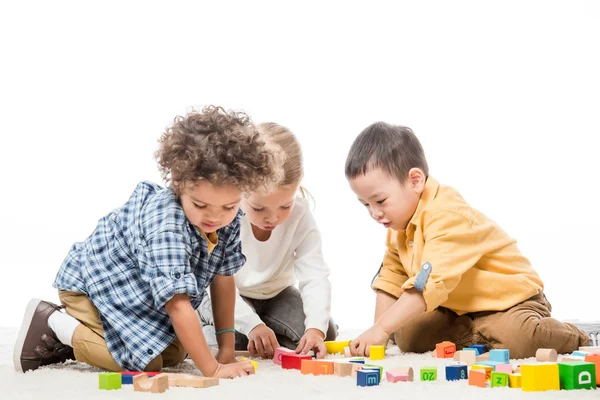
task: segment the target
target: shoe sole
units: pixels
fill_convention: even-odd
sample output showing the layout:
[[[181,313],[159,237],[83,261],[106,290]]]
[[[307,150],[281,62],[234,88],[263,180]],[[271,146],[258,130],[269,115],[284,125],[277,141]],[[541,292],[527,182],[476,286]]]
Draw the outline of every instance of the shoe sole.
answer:
[[[25,313],[17,338],[15,346],[13,352],[13,359],[14,367],[17,372],[23,372],[23,368],[21,362],[21,357],[25,340],[32,321],[33,317],[38,306],[42,300],[38,299],[31,299],[28,304]]]

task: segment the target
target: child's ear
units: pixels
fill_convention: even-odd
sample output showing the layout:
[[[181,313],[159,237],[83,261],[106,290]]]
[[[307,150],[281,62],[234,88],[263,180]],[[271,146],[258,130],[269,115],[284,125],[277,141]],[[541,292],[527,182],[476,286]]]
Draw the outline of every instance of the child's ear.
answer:
[[[409,170],[408,176],[408,180],[412,188],[419,194],[423,192],[425,185],[426,177],[423,171],[419,168],[413,168]]]

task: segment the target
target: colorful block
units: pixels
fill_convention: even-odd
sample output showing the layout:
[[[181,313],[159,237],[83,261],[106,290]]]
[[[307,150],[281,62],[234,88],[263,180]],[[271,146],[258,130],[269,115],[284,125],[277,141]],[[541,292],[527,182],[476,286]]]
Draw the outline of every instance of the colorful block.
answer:
[[[590,353],[583,351],[574,351],[571,355],[585,358]]]
[[[475,345],[471,345],[470,348],[474,348],[477,349],[478,353],[478,355],[481,355],[487,352],[488,351],[487,346],[488,345],[478,344],[473,344]]]
[[[296,353],[292,350],[288,349],[284,347],[279,347],[275,349],[273,358],[273,362],[278,365],[282,365],[282,356],[283,354]]]
[[[498,372],[504,372],[510,374],[514,373],[513,372],[513,368],[511,364],[503,364],[500,363],[495,366],[495,371]]]
[[[436,346],[436,357],[441,358],[453,358],[453,357],[456,352],[456,346],[454,343],[447,341],[443,341],[445,342],[438,343]]]
[[[366,369],[373,370],[377,370],[380,375],[380,380],[383,379],[383,373],[384,371],[382,366],[375,365],[371,364],[364,364],[362,368],[363,369],[368,370]]]
[[[556,362],[558,357],[557,351],[553,349],[545,349],[541,348],[536,351],[536,361],[541,362]]]
[[[460,351],[457,351],[454,355],[453,359],[469,366],[474,364],[476,361],[476,354],[477,350],[473,349],[465,350],[464,349]]]
[[[471,370],[468,380],[470,386],[476,386],[485,388],[486,386],[486,375],[484,370]]]
[[[521,374],[519,373],[515,373],[511,374],[508,374],[509,383],[509,387],[512,388],[520,388],[522,387],[521,380]]]
[[[385,358],[385,347],[382,345],[374,345],[376,346],[371,346],[369,347],[370,351],[370,357],[368,357],[372,360],[381,360]]]
[[[560,390],[559,369],[557,363],[549,363],[545,364],[524,364],[520,366],[521,376],[522,390],[530,392],[535,391]]]
[[[304,355],[293,353],[287,354],[282,354],[281,358],[282,362],[281,366],[285,369],[294,369],[301,370],[301,364],[302,360],[312,360],[312,357],[309,355]]]
[[[405,372],[402,370],[389,370],[391,371],[386,371],[386,379],[387,381],[392,383],[399,382],[408,382],[409,380],[409,375]]]
[[[491,387],[504,387],[508,386],[508,374],[504,372],[492,372],[491,375]]]
[[[122,376],[120,373],[107,372],[99,374],[99,390],[114,390],[121,389],[122,385]]]
[[[472,371],[475,370],[480,370],[484,372],[486,376],[486,379],[489,380],[491,379],[491,373],[493,372],[494,368],[494,367],[486,365],[476,364],[472,366]]]
[[[414,371],[412,367],[401,367],[391,370],[395,373],[403,373],[407,375],[408,377],[408,381],[411,382],[414,380]]]
[[[489,361],[490,356],[489,353],[483,353],[483,354],[476,356],[476,361]]]
[[[500,363],[507,363],[510,361],[510,357],[509,350],[507,349],[494,349],[489,352],[490,356],[489,360],[494,361]]]
[[[467,365],[449,365],[445,367],[446,376],[446,380],[448,381],[468,379],[468,369]]]
[[[567,363],[558,363],[560,380],[560,388],[564,390],[587,389],[596,389],[596,367],[594,363],[590,362],[569,362]]]
[[[357,386],[375,386],[379,385],[380,381],[380,376],[377,371],[369,370],[358,370],[357,373]]]
[[[361,357],[355,357],[353,358],[347,359],[348,362],[352,363],[365,364],[365,359]]]
[[[352,374],[353,366],[357,364],[355,364],[347,362],[334,362],[334,375],[341,377],[347,376],[351,376]]]
[[[492,367],[495,371],[498,365],[505,364],[506,366],[506,363],[501,363],[496,361],[492,361],[486,360],[488,361],[478,361],[474,364],[477,365],[483,365]]]
[[[596,346],[580,346],[578,351],[582,351],[586,352],[591,355],[595,354],[600,355],[600,347]]]
[[[473,347],[465,347],[460,351],[475,351],[476,355],[477,356],[481,354],[480,351],[480,349]]]
[[[344,352],[344,348],[349,346],[351,342],[352,341],[326,341],[324,342],[327,352],[330,354],[343,354]]]
[[[309,360],[305,359],[301,361],[301,374],[311,374],[316,376],[321,375],[334,375],[334,366],[333,362],[329,361],[317,360]]]
[[[437,379],[437,368],[435,367],[422,367],[420,370],[420,377],[421,381],[436,381]]]
[[[585,361],[587,362],[591,362],[595,364],[596,384],[598,386],[600,386],[600,355],[589,355],[585,357]]]

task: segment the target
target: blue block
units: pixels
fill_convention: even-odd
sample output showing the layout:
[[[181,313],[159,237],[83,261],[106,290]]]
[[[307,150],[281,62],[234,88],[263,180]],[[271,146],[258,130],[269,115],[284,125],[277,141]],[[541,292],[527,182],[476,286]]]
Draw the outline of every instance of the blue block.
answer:
[[[365,364],[365,360],[363,359],[349,359],[351,360],[347,360],[351,363],[361,364]]]
[[[133,375],[122,375],[122,385],[129,384],[133,384]]]
[[[446,380],[449,381],[457,380],[468,379],[468,367],[465,365],[450,365],[446,366]]]
[[[478,353],[477,355],[479,355],[483,354],[487,352],[487,345],[477,344],[473,344],[475,345],[471,345],[470,348],[474,348],[477,349]]]
[[[371,370],[357,370],[357,386],[363,386],[361,387],[372,386],[377,386],[380,382],[380,378],[379,371]]]
[[[489,361],[494,361],[502,363],[506,363],[510,362],[510,354],[508,349],[494,349],[489,352],[490,357]]]
[[[587,356],[590,353],[583,351],[574,351],[572,354],[572,356],[576,356],[583,357]]]

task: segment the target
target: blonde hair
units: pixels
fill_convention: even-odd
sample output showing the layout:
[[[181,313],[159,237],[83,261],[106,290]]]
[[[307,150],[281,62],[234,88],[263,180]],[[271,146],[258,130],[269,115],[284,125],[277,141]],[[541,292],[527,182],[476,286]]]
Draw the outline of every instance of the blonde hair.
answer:
[[[280,147],[285,155],[285,159],[283,165],[283,179],[279,182],[279,186],[288,185],[298,186],[300,192],[303,198],[312,197],[306,188],[302,187],[301,184],[304,174],[302,149],[300,144],[295,135],[287,128],[281,125],[271,122],[266,122],[257,125],[257,131],[264,135],[265,139]]]

